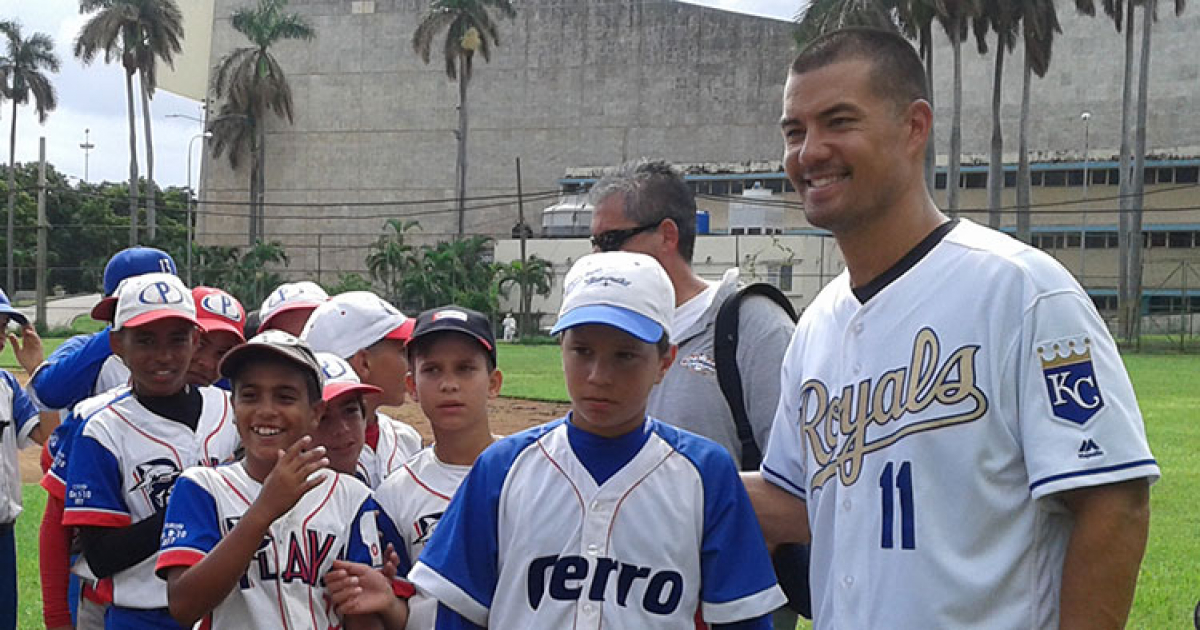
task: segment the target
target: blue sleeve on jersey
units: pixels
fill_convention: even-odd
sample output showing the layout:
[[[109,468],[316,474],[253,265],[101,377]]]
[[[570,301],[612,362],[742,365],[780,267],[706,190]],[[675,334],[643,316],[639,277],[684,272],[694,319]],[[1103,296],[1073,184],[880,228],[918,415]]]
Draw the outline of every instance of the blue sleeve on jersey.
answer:
[[[417,561],[452,584],[485,609],[491,608],[498,579],[498,511],[501,492],[508,473],[517,456],[541,435],[558,424],[562,420],[522,432],[496,442],[480,455],[452,499]]]
[[[74,442],[67,466],[66,491],[64,525],[123,526],[129,524],[130,514],[123,497],[122,475],[115,456],[90,435],[80,433]]]
[[[29,426],[30,422],[36,423],[39,421],[38,410],[10,372],[6,370],[0,370],[0,377],[12,393],[12,420],[14,424],[15,431],[18,436],[26,434],[33,428]]]
[[[69,339],[57,348],[36,372],[30,382],[30,386],[38,401],[48,409],[66,409],[92,395],[92,390],[104,363],[112,353],[109,340],[110,331],[107,327],[102,331],[89,335],[78,335]]]
[[[485,627],[473,623],[439,601],[435,625],[436,630],[485,630]]]
[[[377,560],[381,554],[381,548],[377,526],[379,518],[383,511],[373,498],[367,496],[359,507],[350,525],[350,535],[347,541],[343,556],[346,560],[371,566],[376,566],[380,564]],[[372,539],[364,539],[364,519],[369,519],[369,525],[366,529]],[[374,545],[374,553],[371,552]]]
[[[659,422],[656,430],[696,467],[701,477],[704,489],[704,525],[701,549],[701,601],[710,606],[739,601],[770,589],[776,584],[774,570],[758,522],[734,463],[728,453],[714,443],[694,435],[682,432]]]
[[[412,567],[413,559],[408,557],[406,543],[394,521],[381,506],[378,514],[377,521],[381,543],[381,549],[386,550],[386,545],[391,544],[400,558],[400,563],[397,567],[397,576],[407,576]]]
[[[49,449],[50,453],[54,458],[49,472],[58,478],[66,482],[68,472],[67,467],[71,450],[85,421],[75,414],[71,412],[55,430],[51,437]]]
[[[184,474],[178,478],[172,490],[166,509],[160,544],[160,552],[156,572],[163,578],[161,570],[169,566],[191,566],[213,550],[222,538],[219,516],[214,498],[205,488]]]

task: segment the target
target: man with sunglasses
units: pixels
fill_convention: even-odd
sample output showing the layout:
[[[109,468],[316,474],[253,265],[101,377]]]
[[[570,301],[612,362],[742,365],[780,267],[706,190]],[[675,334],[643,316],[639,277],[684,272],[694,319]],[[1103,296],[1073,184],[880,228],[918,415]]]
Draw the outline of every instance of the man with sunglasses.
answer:
[[[708,282],[693,271],[692,260],[696,236],[696,205],[694,195],[680,174],[665,161],[642,161],[626,163],[608,172],[592,187],[591,202],[594,207],[591,224],[593,252],[625,251],[649,254],[661,264],[674,286],[676,301],[672,340],[678,344],[677,359],[649,397],[647,412],[652,416],[720,443],[738,463],[744,460],[734,418],[718,382],[714,344],[717,315],[722,304],[739,290],[739,268],[728,269],[719,282]],[[795,326],[790,317],[769,298],[749,294],[739,307],[736,361],[741,380],[746,413],[757,447],[764,452],[778,401],[783,356]],[[788,610],[776,613],[775,628],[795,628],[796,616]]]

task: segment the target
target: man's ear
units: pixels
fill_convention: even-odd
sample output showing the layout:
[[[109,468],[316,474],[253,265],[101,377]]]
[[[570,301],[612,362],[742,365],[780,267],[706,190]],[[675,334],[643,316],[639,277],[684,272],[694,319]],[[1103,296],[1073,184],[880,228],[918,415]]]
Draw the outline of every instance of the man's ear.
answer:
[[[124,340],[124,332],[120,330],[115,330],[109,332],[109,340],[110,348],[115,355],[123,358]]]
[[[910,104],[907,108],[904,115],[908,130],[907,143],[910,155],[917,155],[923,158],[933,125],[933,113],[932,108],[928,102],[922,99],[918,99]]]
[[[347,361],[355,371],[361,381],[366,382],[370,367],[369,352],[364,348],[359,350],[349,357]]]
[[[413,371],[410,369],[405,376],[405,383],[408,394],[414,401],[419,402],[419,400]]]
[[[678,346],[672,343],[667,353],[660,355],[660,360],[659,371],[656,379],[655,384],[661,383],[667,372],[673,364],[677,354]]]
[[[679,227],[673,219],[667,218],[662,221],[658,227],[658,231],[662,239],[662,245],[666,253],[679,254]]]
[[[498,397],[500,391],[502,386],[503,378],[500,368],[492,369],[492,372],[489,376],[489,383],[488,394],[490,399],[494,399]]]

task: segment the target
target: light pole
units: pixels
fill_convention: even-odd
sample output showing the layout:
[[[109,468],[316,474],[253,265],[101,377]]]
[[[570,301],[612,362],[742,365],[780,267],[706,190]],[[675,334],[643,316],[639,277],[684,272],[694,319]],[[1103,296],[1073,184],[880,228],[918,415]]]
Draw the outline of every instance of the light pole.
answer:
[[[213,134],[208,131],[194,135],[189,141],[187,159],[188,202],[187,207],[187,234],[186,243],[187,247],[186,264],[186,282],[188,286],[192,286],[193,213],[194,201],[193,203],[192,174],[192,161],[193,149],[195,140],[202,138],[211,138]]]
[[[85,127],[85,142],[79,145],[84,152],[85,156],[85,168],[84,183],[88,183],[89,179],[89,164],[90,150],[96,148],[94,144],[90,142],[90,129]]]
[[[1083,167],[1083,195],[1084,199],[1088,199],[1089,173],[1089,135],[1090,119],[1092,115],[1089,111],[1083,111],[1080,116],[1084,124]]]
[[[1083,199],[1087,201],[1089,186],[1089,139],[1091,113],[1085,110],[1080,114],[1080,118],[1083,122],[1084,126],[1083,161]],[[1085,203],[1082,209],[1081,232],[1080,283],[1086,285],[1086,230],[1088,209]]]

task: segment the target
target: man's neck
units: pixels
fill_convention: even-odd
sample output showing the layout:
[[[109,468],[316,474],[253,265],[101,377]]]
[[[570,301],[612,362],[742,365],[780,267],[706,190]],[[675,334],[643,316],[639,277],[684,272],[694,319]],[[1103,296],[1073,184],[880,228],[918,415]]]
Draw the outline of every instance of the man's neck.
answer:
[[[860,226],[852,230],[834,234],[846,262],[852,287],[862,287],[889,269],[939,225],[947,220],[928,195],[922,195],[922,199],[881,217],[867,225]]]
[[[451,465],[472,465],[477,457],[497,438],[490,433],[486,421],[475,427],[448,434],[435,429],[435,440],[433,446],[435,454],[441,462]]]
[[[708,288],[708,284],[696,274],[691,266],[681,260],[673,262],[664,268],[675,290],[675,305],[677,308]]]

